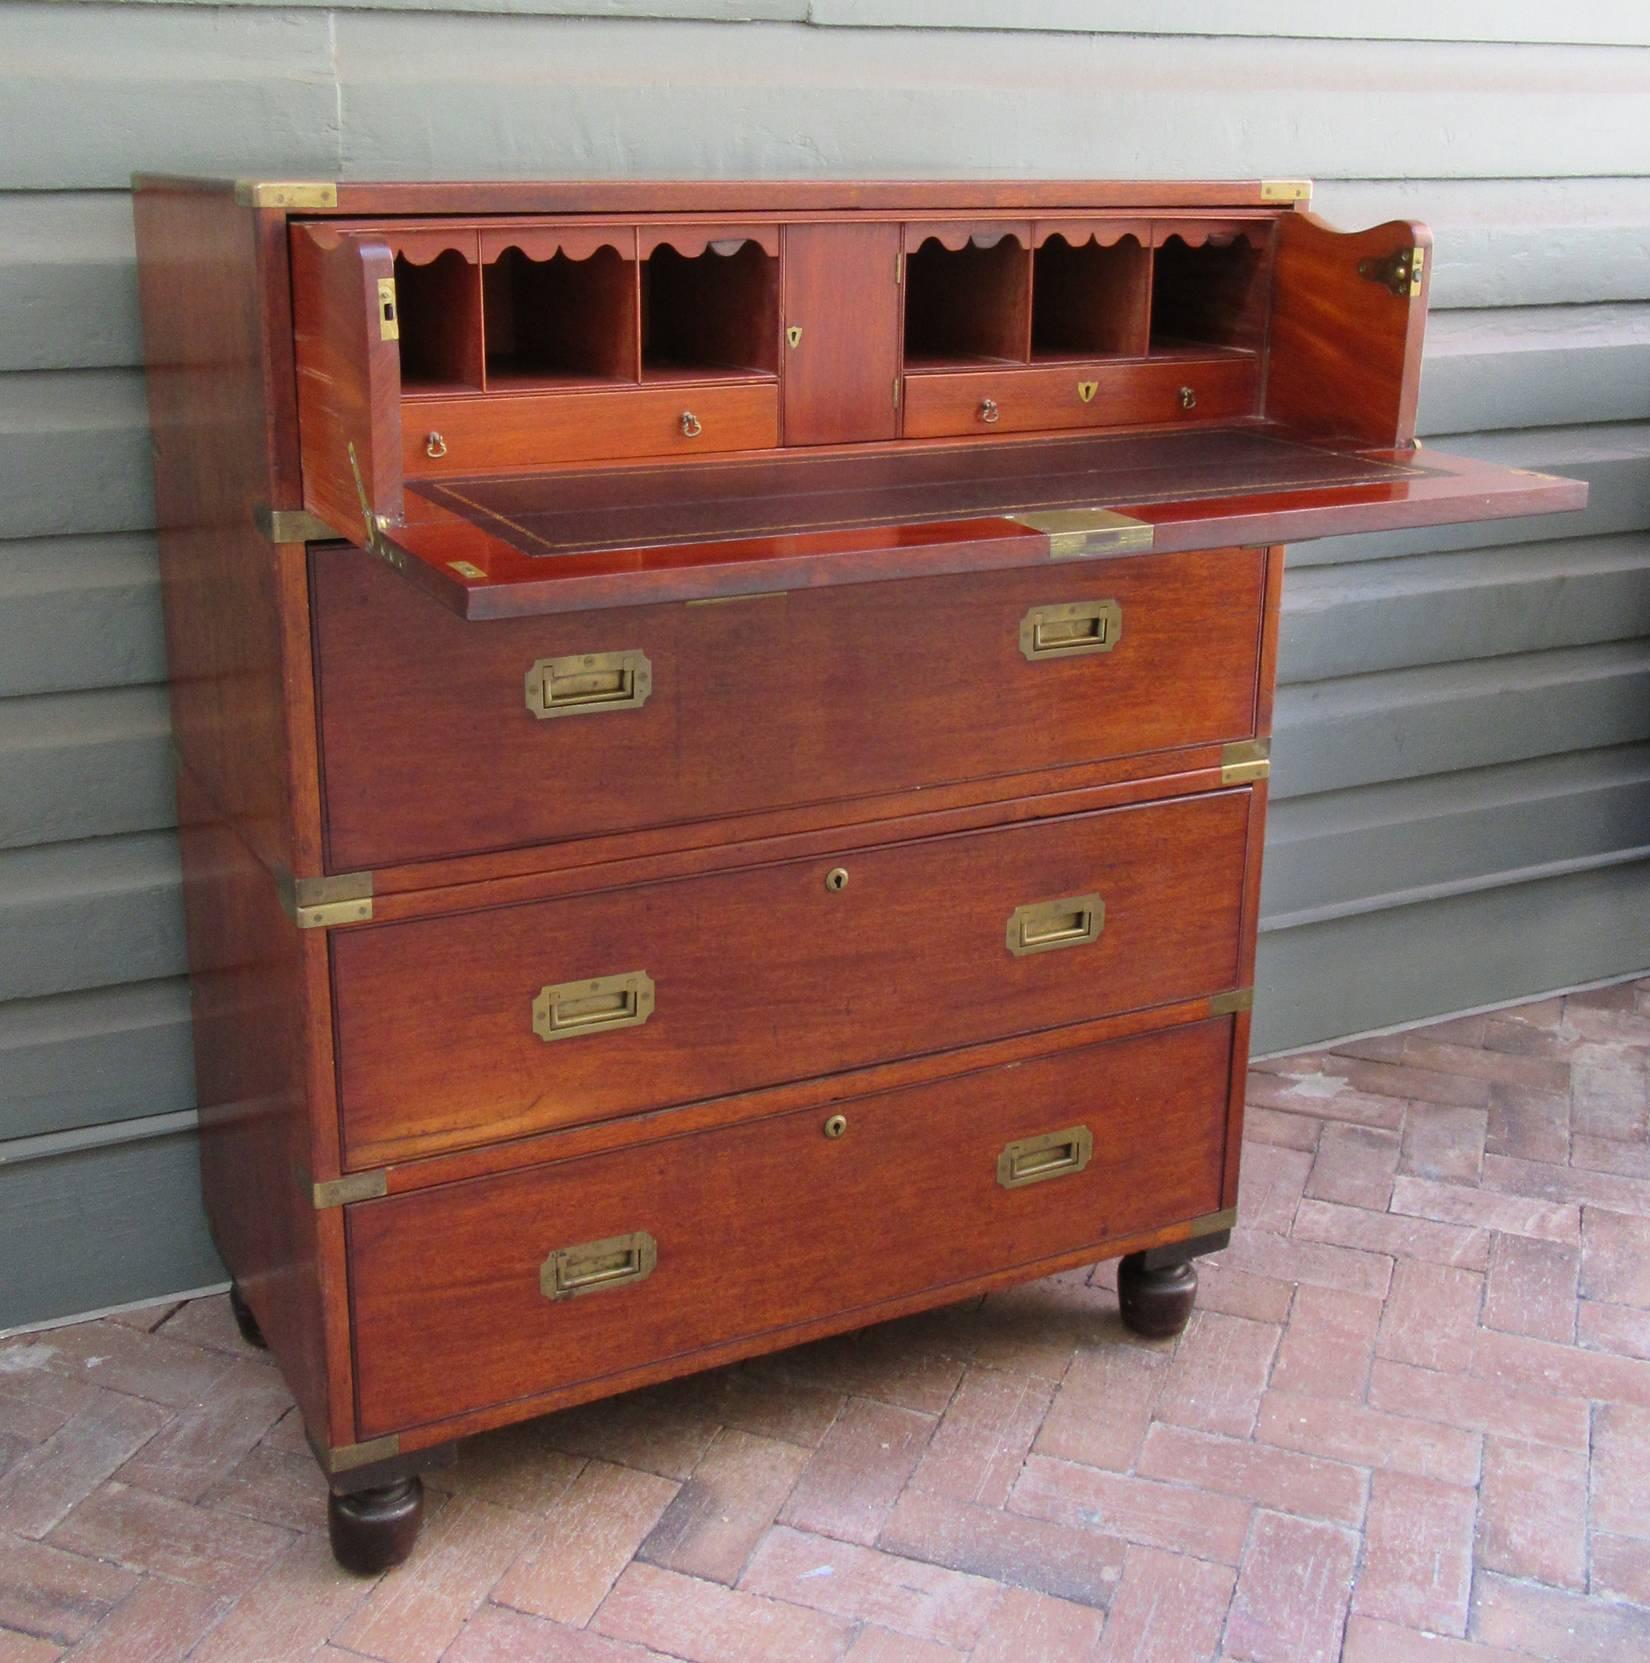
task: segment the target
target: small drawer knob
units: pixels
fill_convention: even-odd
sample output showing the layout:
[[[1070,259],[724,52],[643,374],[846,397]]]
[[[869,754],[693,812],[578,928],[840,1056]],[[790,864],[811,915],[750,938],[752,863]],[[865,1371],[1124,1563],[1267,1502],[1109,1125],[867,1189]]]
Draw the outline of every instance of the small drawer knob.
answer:
[[[699,436],[702,431],[702,423],[690,409],[682,412],[679,420],[680,430],[685,437],[692,438]]]
[[[1179,390],[1179,403],[1181,408],[1188,411],[1194,409],[1197,403],[1196,390],[1189,386],[1182,386]]]
[[[983,398],[978,409],[978,417],[983,423],[994,424],[1000,419],[1000,412],[996,401],[990,398]]]

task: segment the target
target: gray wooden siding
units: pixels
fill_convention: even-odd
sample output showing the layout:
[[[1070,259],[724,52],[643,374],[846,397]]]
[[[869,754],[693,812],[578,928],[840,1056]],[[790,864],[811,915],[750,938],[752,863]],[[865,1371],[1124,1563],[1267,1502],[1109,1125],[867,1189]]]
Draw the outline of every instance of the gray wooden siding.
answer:
[[[134,168],[327,177],[782,174],[1313,175],[1324,215],[1348,226],[1414,213],[1435,225],[1434,312],[1421,414],[1429,443],[1590,480],[1593,502],[1581,516],[1300,545],[1289,567],[1256,1043],[1279,1048],[1650,966],[1650,278],[1650,24],[1638,2],[1572,8],[1245,0],[1187,10],[1152,0],[1102,7],[1061,0],[387,0],[362,6],[0,3],[0,1242],[0,1325],[208,1283],[219,1275],[194,1199],[190,1069],[156,576],[126,182]]]

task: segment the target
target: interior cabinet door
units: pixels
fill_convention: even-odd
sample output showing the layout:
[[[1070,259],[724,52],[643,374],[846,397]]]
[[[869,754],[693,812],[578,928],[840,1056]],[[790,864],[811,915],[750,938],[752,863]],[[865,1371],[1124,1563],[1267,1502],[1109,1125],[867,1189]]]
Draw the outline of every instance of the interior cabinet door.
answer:
[[[785,231],[783,387],[784,442],[789,446],[885,439],[896,436],[898,410],[895,396],[901,295],[898,273],[900,229],[896,223],[793,225]]]

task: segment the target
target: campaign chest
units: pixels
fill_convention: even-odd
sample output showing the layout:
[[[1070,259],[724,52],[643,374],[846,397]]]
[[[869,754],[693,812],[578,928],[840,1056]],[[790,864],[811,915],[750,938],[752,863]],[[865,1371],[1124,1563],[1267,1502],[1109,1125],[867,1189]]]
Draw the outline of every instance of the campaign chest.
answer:
[[[1417,450],[1413,435],[1431,239],[1408,221],[1344,236],[1310,215],[1300,182],[319,184],[140,179],[137,218],[173,701],[206,1204],[244,1328],[273,1348],[332,1484],[334,1547],[360,1569],[403,1557],[418,1523],[418,1472],[469,1433],[1091,1261],[1119,1256],[1124,1318],[1144,1333],[1174,1333],[1191,1309],[1194,1256],[1223,1244],[1234,1218],[1285,541],[1579,506],[1582,486]]]

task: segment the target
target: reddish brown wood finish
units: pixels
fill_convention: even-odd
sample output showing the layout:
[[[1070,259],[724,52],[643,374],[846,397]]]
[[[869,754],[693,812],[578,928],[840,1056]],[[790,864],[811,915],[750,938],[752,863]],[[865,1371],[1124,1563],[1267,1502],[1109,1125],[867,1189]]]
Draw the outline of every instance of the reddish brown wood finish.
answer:
[[[976,437],[1079,428],[1115,429],[1123,426],[1226,422],[1252,414],[1258,397],[1259,371],[1254,358],[1233,357],[1122,364],[1105,361],[1076,361],[1057,367],[1000,367],[962,372],[912,374],[905,377],[905,436],[910,438],[970,435]]]
[[[382,565],[352,550],[325,549],[312,556],[331,869],[346,870],[910,789],[1245,737],[1252,733],[1262,598],[1262,553],[1237,549],[946,578],[774,594],[721,605],[640,607],[474,626],[429,603]],[[525,709],[523,678],[537,659],[642,650],[651,664],[650,695],[641,707],[534,720]],[[1122,610],[1110,650],[1028,661],[1021,629],[1033,608],[1110,600]]]
[[[1289,442],[1269,429],[1204,426],[1173,434],[1119,434],[1078,439],[997,440],[985,446],[940,443],[895,461],[833,450],[780,456],[759,467],[740,457],[693,469],[611,471],[433,483],[408,494],[412,523],[395,528],[413,582],[464,616],[477,619],[1046,564],[1052,553],[1045,535],[995,516],[1011,511],[1104,506],[1152,524],[1154,548],[1162,552],[1571,510],[1586,502],[1585,484],[1436,453],[1355,452]]]
[[[835,856],[507,909],[339,932],[333,945],[345,1162],[358,1167],[818,1074],[1230,988],[1236,976],[1249,793],[1237,791],[876,849],[845,841]],[[658,1002],[645,1025],[545,1042],[534,1033],[531,1008],[543,987],[640,971],[654,979]],[[1016,907],[1099,893],[1105,927],[1087,944],[1015,957],[1004,940]],[[846,889],[833,894],[825,879],[836,866],[850,873]]]
[[[784,442],[790,446],[891,439],[897,430],[900,308],[901,291],[898,279],[899,228],[891,223],[795,225],[785,230],[783,321],[786,329],[800,332],[795,344],[784,347]]]
[[[1410,224],[1343,238],[1249,183],[611,183],[341,186],[335,211],[240,208],[226,185],[146,182],[137,207],[174,694],[208,1209],[224,1253],[324,1453],[389,1433],[400,1451],[344,1452],[335,1488],[381,1489],[457,1435],[1111,1254],[1205,1241],[1235,1197],[1249,1013],[1223,1014],[1252,975],[1266,783],[1225,784],[1223,744],[1269,731],[1281,571],[1280,540],[1580,506],[1581,486],[1409,450],[1425,294],[1397,298],[1356,268],[1426,234]],[[645,650],[652,691],[640,710],[534,721],[522,691],[535,659]],[[541,987],[638,969],[655,981],[647,1023],[545,1043],[530,1015]],[[657,1236],[660,1268],[638,1285],[551,1303],[538,1288],[551,1249],[636,1228]],[[326,867],[372,883],[372,921],[297,929],[274,879],[324,870],[316,685],[324,702]],[[1102,598],[1121,602],[1122,636],[1110,652],[1028,664],[1018,642],[1028,609]],[[1097,1154],[1087,1170],[1020,1190],[998,1186],[995,1161],[1008,1139],[1092,1122]],[[1108,910],[1096,941],[1021,957],[1004,940],[1014,906],[1093,894]],[[1150,527],[1150,553],[1074,549],[1034,526],[1068,508],[1115,510]],[[261,542],[252,511],[300,507],[386,556]],[[310,1185],[377,1164],[387,1198],[336,1205]],[[400,341],[384,338],[377,282],[395,274]],[[348,455],[353,444],[374,523],[369,537]]]
[[[1148,228],[1141,222],[1095,223],[1061,221],[1037,224],[1033,277],[1032,357],[1084,358],[1103,355],[1140,356],[1147,351],[1151,260]]]
[[[312,1007],[311,955],[325,962],[324,943],[293,929],[279,907],[275,884],[186,770],[178,775],[179,836],[183,867],[185,916],[192,974],[192,1017],[203,1189],[212,1236],[297,1398],[306,1423],[324,1441],[348,1441],[354,1423],[340,1357],[329,1345],[328,1268],[306,1187],[317,1162],[313,1136],[321,1118],[311,1114],[310,1061],[317,1044],[316,1018],[326,1024],[325,985],[319,1012]],[[340,1427],[333,1400],[335,1386],[343,1388],[344,1418]]]
[[[845,1134],[828,1139],[814,1111],[555,1167],[352,1207],[349,1226],[362,1430],[369,1436],[688,1353],[711,1344],[951,1284],[999,1267],[1030,1264],[1174,1217],[1193,1217],[1217,1206],[1221,1134],[1207,1107],[1223,1088],[1230,1048],[1230,1020],[1219,1020],[843,1105]],[[540,1294],[540,1264],[557,1248],[644,1230],[657,1240],[657,1268],[644,1280],[567,1300]],[[1008,1142],[1079,1126],[1091,1131],[1094,1155],[1085,1170],[1015,1189],[998,1184],[998,1159]]]
[[[384,334],[379,284],[394,279],[394,261],[387,243],[369,238],[336,237],[324,229],[299,227],[292,238],[292,273],[299,412],[304,462],[305,507],[342,534],[361,541],[365,534],[360,492],[374,514],[398,519],[402,506],[399,343]]]
[[[1341,234],[1311,214],[1300,214],[1278,227],[1266,402],[1266,415],[1298,430],[1373,446],[1402,447],[1412,443],[1433,240],[1425,225],[1397,220],[1358,234]],[[1380,261],[1416,248],[1424,251],[1419,294],[1399,293],[1359,271],[1362,261]]]
[[[779,392],[775,382],[742,380],[720,385],[694,384],[581,392],[527,392],[508,398],[421,399],[406,406],[401,429],[402,461],[407,478],[452,474],[454,467],[491,466],[531,469],[558,462],[608,460],[624,457],[693,457],[718,451],[759,449],[779,443]],[[445,448],[433,456],[435,434]]]

